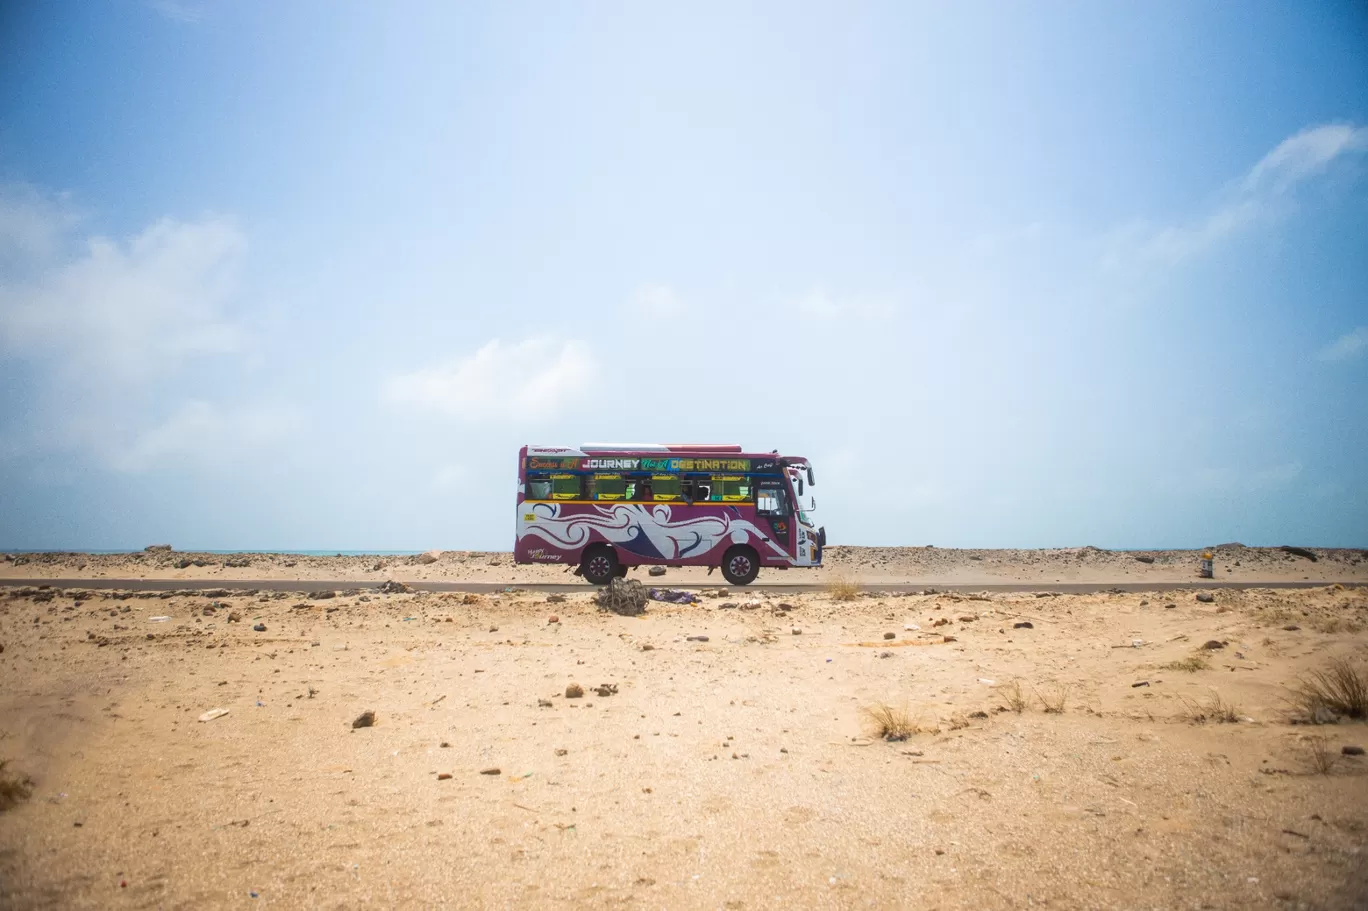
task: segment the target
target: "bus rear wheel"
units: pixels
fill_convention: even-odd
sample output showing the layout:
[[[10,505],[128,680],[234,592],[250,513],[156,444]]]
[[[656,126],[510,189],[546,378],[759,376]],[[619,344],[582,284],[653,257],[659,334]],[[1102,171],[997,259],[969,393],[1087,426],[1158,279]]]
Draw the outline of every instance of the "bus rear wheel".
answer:
[[[615,553],[610,547],[600,546],[591,549],[584,554],[580,567],[582,576],[590,583],[596,585],[607,585],[618,573],[620,565]]]
[[[739,586],[745,586],[754,581],[758,574],[759,568],[758,558],[754,550],[748,546],[738,545],[728,550],[724,555],[721,569],[723,575],[729,583]]]

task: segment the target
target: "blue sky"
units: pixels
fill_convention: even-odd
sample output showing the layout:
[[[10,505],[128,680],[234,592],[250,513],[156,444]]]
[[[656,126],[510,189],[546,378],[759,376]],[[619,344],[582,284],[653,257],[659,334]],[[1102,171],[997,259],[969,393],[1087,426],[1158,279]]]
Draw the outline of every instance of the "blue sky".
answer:
[[[610,4],[16,2],[0,12],[0,547],[131,548],[166,540],[182,548],[506,548],[511,545],[516,447],[597,439],[734,442],[813,458],[819,515],[836,543],[960,546],[1196,546],[1220,542],[1368,546],[1368,21],[1362,3]]]

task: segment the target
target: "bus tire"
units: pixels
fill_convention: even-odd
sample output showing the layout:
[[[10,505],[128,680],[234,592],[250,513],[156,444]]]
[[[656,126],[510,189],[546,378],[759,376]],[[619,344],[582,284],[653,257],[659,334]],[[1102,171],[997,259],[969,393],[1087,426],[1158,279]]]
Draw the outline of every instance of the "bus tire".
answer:
[[[611,547],[604,545],[597,545],[589,549],[584,553],[580,566],[582,576],[590,583],[596,585],[607,585],[617,575],[620,565],[615,552]]]
[[[745,586],[754,581],[759,572],[759,560],[757,554],[751,547],[744,545],[738,545],[729,549],[724,555],[721,568],[723,575],[729,583],[738,586]]]

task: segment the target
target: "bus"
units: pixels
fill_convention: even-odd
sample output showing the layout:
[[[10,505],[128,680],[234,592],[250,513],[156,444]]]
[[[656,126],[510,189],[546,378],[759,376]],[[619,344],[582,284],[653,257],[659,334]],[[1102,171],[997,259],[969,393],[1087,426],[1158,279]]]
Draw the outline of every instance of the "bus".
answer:
[[[825,529],[814,525],[815,500],[805,489],[814,485],[813,469],[807,458],[744,452],[740,445],[696,444],[598,444],[567,447],[526,445],[519,451],[515,563],[569,565],[590,584],[604,585],[633,567],[646,565],[719,567],[728,582],[741,587],[753,582],[761,568],[819,567],[826,542]]]

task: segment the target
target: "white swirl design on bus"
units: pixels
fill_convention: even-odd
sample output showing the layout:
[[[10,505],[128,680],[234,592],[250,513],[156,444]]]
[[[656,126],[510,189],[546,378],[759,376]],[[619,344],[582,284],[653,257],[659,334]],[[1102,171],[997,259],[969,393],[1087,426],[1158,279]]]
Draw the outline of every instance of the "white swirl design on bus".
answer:
[[[618,504],[611,507],[594,507],[594,512],[562,516],[559,505],[541,503],[533,507],[534,521],[525,523],[520,531],[523,536],[532,535],[563,549],[576,549],[586,544],[594,530],[610,543],[624,545],[637,542],[643,535],[662,559],[676,559],[705,554],[724,540],[730,539],[732,543],[758,543],[769,537],[750,521],[727,515],[713,515],[672,521],[671,507],[667,505]],[[789,556],[772,540],[765,543],[779,556]]]

